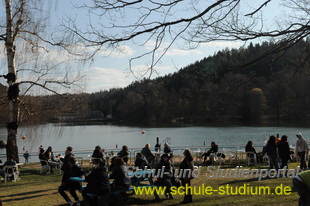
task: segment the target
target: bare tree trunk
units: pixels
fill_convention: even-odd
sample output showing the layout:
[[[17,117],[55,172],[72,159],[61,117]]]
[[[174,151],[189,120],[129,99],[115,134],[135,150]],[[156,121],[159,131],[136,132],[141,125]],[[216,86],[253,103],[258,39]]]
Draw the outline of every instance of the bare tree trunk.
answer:
[[[19,92],[19,88],[16,82],[15,56],[15,47],[14,43],[15,41],[14,37],[13,24],[12,9],[11,0],[5,0],[6,8],[6,19],[7,27],[6,42],[5,44],[7,53],[8,73],[6,76],[8,85],[9,87],[8,91],[9,107],[9,121],[7,125],[8,136],[6,148],[7,157],[12,156],[15,161],[19,162],[17,142],[16,141],[18,125],[19,104],[18,102]]]

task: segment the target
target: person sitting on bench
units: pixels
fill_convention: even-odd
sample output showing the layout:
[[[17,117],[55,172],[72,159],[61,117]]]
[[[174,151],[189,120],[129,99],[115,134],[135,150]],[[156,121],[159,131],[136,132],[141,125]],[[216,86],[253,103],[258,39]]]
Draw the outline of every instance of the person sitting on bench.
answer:
[[[128,171],[125,165],[123,158],[117,157],[115,160],[115,167],[114,167],[112,172],[110,176],[110,179],[114,179],[115,189],[115,190],[122,189],[126,190],[130,188],[131,182],[128,176],[127,175]]]
[[[155,181],[155,185],[166,187],[166,191],[165,189],[166,194],[165,194],[167,198],[172,199],[173,199],[171,192],[172,183],[171,181],[173,177],[173,170],[172,166],[170,162],[170,159],[168,154],[163,154],[159,163],[156,168],[156,174],[160,173],[158,171],[164,170],[164,172],[160,172],[164,175],[162,177],[158,177],[156,183]]]
[[[86,187],[84,188],[82,193],[83,197],[89,204],[91,206],[97,205],[97,200],[98,196],[103,195],[109,195],[111,191],[105,161],[100,161],[97,168],[93,170],[90,174],[85,177],[86,182],[88,183]],[[89,193],[94,194],[96,194],[92,197],[86,194]]]
[[[208,156],[212,156],[211,155],[213,152],[214,154],[218,152],[218,145],[215,144],[215,142],[211,142],[211,147],[207,152],[202,155],[202,157],[204,160],[205,163]]]
[[[64,168],[64,171],[62,179],[62,183],[60,187],[59,186],[58,191],[63,198],[68,202],[70,206],[74,205],[79,206],[80,204],[79,198],[78,197],[76,193],[76,190],[80,190],[81,188],[81,182],[77,182],[73,181],[70,180],[70,177],[84,177],[84,173],[81,169],[76,163],[75,157],[71,156],[68,161],[68,166]],[[65,192],[67,190],[69,190],[70,193],[76,202],[77,203],[73,203]]]

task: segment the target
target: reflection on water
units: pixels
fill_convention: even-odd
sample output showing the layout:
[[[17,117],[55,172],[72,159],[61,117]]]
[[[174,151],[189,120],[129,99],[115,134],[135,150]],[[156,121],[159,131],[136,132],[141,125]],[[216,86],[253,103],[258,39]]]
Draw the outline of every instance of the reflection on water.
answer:
[[[255,146],[264,145],[265,136],[271,134],[288,135],[290,144],[295,144],[296,140],[295,134],[301,132],[306,139],[310,139],[310,127],[303,127],[263,126],[235,126],[231,125],[219,126],[197,126],[167,127],[154,127],[132,126],[106,125],[68,125],[64,126],[60,124],[43,124],[45,125],[27,126],[19,127],[17,143],[21,154],[23,146],[30,152],[37,152],[40,145],[45,147],[52,146],[54,151],[64,151],[68,145],[72,146],[76,150],[91,150],[97,145],[107,148],[113,149],[117,144],[119,147],[126,145],[131,148],[140,148],[144,147],[146,143],[150,143],[153,149],[158,136],[162,142],[166,137],[171,137],[171,147],[183,146],[185,147],[198,146],[209,146],[211,141],[215,141],[220,147],[231,146],[244,146],[248,140],[252,140]],[[6,140],[6,128],[0,128],[0,139]],[[0,154],[4,154],[6,150],[0,149]],[[21,136],[26,136],[26,140],[22,140]],[[143,129],[146,134],[140,134]]]

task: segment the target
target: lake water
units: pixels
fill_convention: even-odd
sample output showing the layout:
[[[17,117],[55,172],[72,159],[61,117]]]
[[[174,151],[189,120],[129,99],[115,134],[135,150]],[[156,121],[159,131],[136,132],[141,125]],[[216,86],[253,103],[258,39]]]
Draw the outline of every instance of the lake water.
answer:
[[[281,136],[285,134],[289,137],[289,144],[294,145],[296,141],[296,133],[301,132],[306,139],[310,140],[310,127],[291,127],[269,126],[258,127],[248,126],[194,126],[172,127],[139,127],[129,126],[107,125],[87,125],[65,126],[61,124],[43,124],[45,125],[27,126],[20,127],[18,133],[18,142],[19,152],[22,153],[23,146],[31,153],[37,153],[39,146],[42,145],[46,148],[51,145],[54,151],[64,151],[68,145],[72,146],[75,151],[80,150],[93,150],[96,145],[109,149],[115,149],[117,144],[120,149],[124,144],[131,148],[140,148],[144,147],[146,143],[150,143],[153,149],[156,142],[156,137],[159,137],[161,142],[167,137],[171,137],[171,147],[209,147],[211,141],[216,142],[220,148],[231,146],[239,148],[244,147],[248,140],[252,140],[255,147],[261,147],[266,139],[266,135],[277,134]],[[0,128],[0,140],[6,140],[6,128]],[[0,149],[0,155],[5,153],[5,149]],[[26,136],[26,140],[22,140],[21,136]],[[145,130],[145,134],[141,133]]]

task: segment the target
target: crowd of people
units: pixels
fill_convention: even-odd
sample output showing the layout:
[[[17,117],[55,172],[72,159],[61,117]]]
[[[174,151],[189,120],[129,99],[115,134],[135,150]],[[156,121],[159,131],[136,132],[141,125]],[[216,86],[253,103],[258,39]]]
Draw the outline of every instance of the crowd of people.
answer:
[[[41,165],[49,165],[51,169],[51,173],[54,173],[54,169],[60,167],[62,162],[61,161],[60,155],[54,156],[54,154],[52,150],[52,147],[50,146],[45,150],[43,146],[41,145],[39,148],[39,158]]]
[[[68,146],[63,157],[59,155],[55,156],[50,145],[46,150],[41,145],[39,149],[39,158],[42,163],[48,164],[51,168],[60,167],[63,172],[61,183],[58,189],[59,193],[69,205],[80,206],[80,201],[76,191],[81,190],[83,198],[91,205],[97,205],[97,197],[103,195],[108,196],[116,190],[127,191],[131,185],[138,186],[139,180],[135,177],[129,178],[128,173],[128,168],[130,153],[127,146],[123,145],[122,150],[115,155],[113,151],[108,155],[102,147],[96,146],[91,156],[91,160],[94,166],[87,175],[76,161],[72,147]],[[174,157],[173,152],[168,143],[165,143],[162,153],[157,144],[156,152],[152,152],[148,142],[135,156],[134,165],[135,169],[155,169],[157,171],[164,168],[163,176],[157,178],[154,184],[158,186],[162,186],[166,187],[166,199],[173,199],[170,188],[176,185],[177,181],[173,174],[175,169],[172,163]],[[289,145],[287,136],[283,135],[281,139],[271,134],[266,144],[261,152],[257,152],[252,141],[248,141],[245,147],[245,151],[249,157],[258,161],[266,154],[269,160],[270,169],[280,169],[288,166],[288,163],[291,159],[292,151]],[[309,149],[306,141],[300,132],[296,136],[297,139],[295,151],[300,161],[300,169],[305,171],[293,179],[293,183],[299,194],[301,203],[308,201],[304,191],[309,191],[309,185],[310,174],[307,169],[306,157]],[[192,171],[194,167],[193,158],[190,149],[186,149],[182,152],[184,157],[179,166],[179,170]],[[218,155],[219,147],[215,142],[211,142],[211,148],[202,155],[203,162],[211,161],[214,155]],[[189,174],[184,174],[178,178],[182,186],[191,186],[191,180],[193,177]],[[85,178],[86,186],[83,191],[81,182],[74,181],[71,177]],[[192,195],[186,194],[181,204],[186,204],[192,202]],[[4,165],[16,164],[14,160],[9,159]],[[154,162],[156,156],[161,154],[159,162]],[[68,190],[73,199],[72,201],[66,192]],[[0,176],[4,172],[0,170]],[[120,194],[126,195],[126,191]]]
[[[104,149],[99,146],[96,146],[92,155],[92,160],[95,166],[89,174],[85,174],[81,167],[77,164],[74,156],[72,147],[66,147],[65,156],[61,159],[62,163],[61,169],[63,173],[61,184],[57,190],[69,205],[80,205],[80,201],[76,193],[77,190],[81,190],[81,182],[74,181],[72,177],[84,178],[87,183],[86,187],[83,189],[82,194],[83,198],[91,205],[97,205],[97,197],[102,195],[109,196],[110,193],[116,190],[125,191],[120,194],[126,195],[126,190],[128,190],[131,185],[138,186],[136,177],[129,178],[128,171],[127,162],[129,158],[128,146],[123,146],[121,151],[111,158],[111,163],[108,169],[107,166]],[[157,178],[155,185],[166,187],[166,196],[169,200],[173,198],[170,189],[176,181],[173,174],[174,168],[170,161],[173,157],[173,153],[167,144],[165,145],[166,149],[163,153],[158,164],[149,164],[155,159],[145,155],[144,154],[150,155],[150,144],[147,144],[141,151],[136,154],[134,165],[136,169],[154,168],[157,171],[164,168],[163,176]],[[185,149],[183,153],[184,154],[184,158],[180,165],[180,169],[187,170],[193,170],[193,158],[189,149]],[[190,185],[192,177],[186,174],[179,178],[183,186]],[[192,202],[192,196],[187,194],[182,202],[183,204]],[[68,191],[72,197],[73,202],[65,192]],[[44,155],[40,149],[40,157]],[[112,183],[109,179],[113,179]]]
[[[306,141],[303,137],[301,133],[296,134],[297,140],[295,150],[289,146],[288,139],[288,135],[283,135],[280,139],[273,135],[270,136],[266,144],[263,148],[262,152],[257,152],[253,145],[253,141],[248,141],[245,147],[245,152],[247,152],[247,155],[255,155],[255,157],[251,156],[251,158],[256,158],[257,161],[260,162],[265,154],[268,156],[270,169],[280,169],[288,167],[288,162],[292,160],[292,156],[295,152],[298,157],[300,162],[300,170],[304,170],[307,169],[306,157],[309,150],[308,145]],[[310,166],[310,160],[308,164]]]

